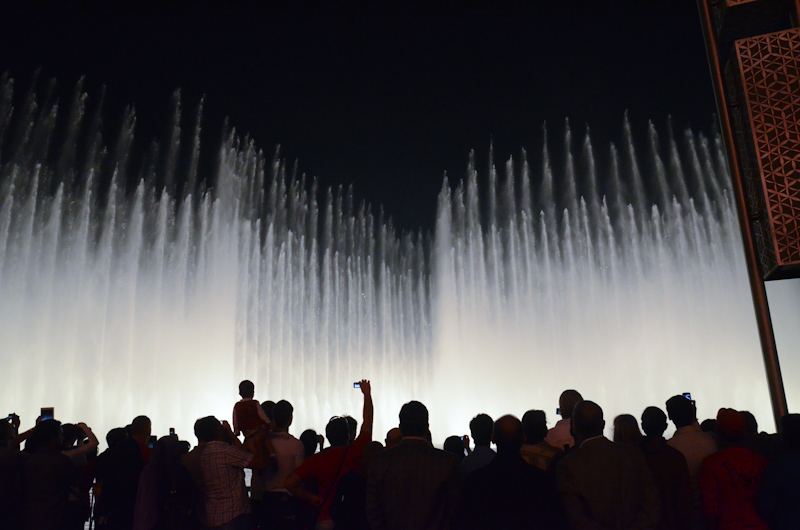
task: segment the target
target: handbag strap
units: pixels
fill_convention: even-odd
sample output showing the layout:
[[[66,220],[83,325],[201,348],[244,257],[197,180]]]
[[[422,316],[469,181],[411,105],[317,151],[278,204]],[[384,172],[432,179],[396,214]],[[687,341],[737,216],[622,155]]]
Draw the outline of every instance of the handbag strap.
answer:
[[[347,454],[349,450],[349,444],[345,447],[345,451],[339,465],[339,467],[329,489],[328,490],[320,506],[320,507],[324,506],[331,494],[337,484],[339,476],[343,468],[344,463],[346,459]]]

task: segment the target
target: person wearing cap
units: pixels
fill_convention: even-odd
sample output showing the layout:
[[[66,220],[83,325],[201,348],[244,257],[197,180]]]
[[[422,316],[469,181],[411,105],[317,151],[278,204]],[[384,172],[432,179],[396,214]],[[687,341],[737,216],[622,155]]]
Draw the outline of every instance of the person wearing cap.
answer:
[[[741,529],[761,529],[768,530],[769,526],[759,515],[756,508],[756,497],[764,472],[768,465],[767,459],[740,445],[745,429],[745,417],[735,409],[721,408],[717,415],[717,431],[721,450],[704,459],[701,469],[700,483],[707,526],[710,530]]]

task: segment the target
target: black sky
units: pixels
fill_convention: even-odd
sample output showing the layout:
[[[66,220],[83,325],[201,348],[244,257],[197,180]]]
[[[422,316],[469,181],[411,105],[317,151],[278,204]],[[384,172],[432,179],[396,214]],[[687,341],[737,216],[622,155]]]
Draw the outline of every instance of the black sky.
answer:
[[[84,74],[89,95],[106,85],[106,112],[118,115],[126,104],[136,105],[140,127],[146,134],[162,132],[172,92],[180,86],[185,109],[191,109],[205,95],[205,130],[219,130],[225,115],[240,133],[248,133],[270,155],[280,143],[282,155],[324,186],[353,183],[356,197],[381,207],[404,228],[431,228],[444,172],[454,179],[464,177],[469,153],[475,149],[478,166],[486,168],[490,141],[499,162],[525,147],[534,152],[541,147],[543,121],[557,138],[567,117],[578,132],[588,123],[598,144],[619,138],[625,109],[637,130],[644,130],[648,118],[662,126],[671,114],[675,128],[709,129],[713,124],[714,103],[695,0],[600,0],[413,2],[277,2],[263,1],[105,2],[64,0],[50,3],[25,2],[5,7],[0,16],[0,72],[6,71],[26,90],[37,67],[43,79],[54,78],[68,90]]]

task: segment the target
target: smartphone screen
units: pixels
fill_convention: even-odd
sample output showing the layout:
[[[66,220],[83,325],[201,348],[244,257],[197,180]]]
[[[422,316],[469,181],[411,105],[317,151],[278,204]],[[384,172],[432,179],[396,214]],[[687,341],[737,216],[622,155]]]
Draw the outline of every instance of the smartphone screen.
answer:
[[[41,419],[42,421],[54,419],[54,407],[42,407],[40,410]]]
[[[172,435],[176,434],[175,433],[175,428],[170,428],[169,430],[169,434]]]
[[[355,382],[354,384],[354,388],[360,388],[360,384],[359,382]]]

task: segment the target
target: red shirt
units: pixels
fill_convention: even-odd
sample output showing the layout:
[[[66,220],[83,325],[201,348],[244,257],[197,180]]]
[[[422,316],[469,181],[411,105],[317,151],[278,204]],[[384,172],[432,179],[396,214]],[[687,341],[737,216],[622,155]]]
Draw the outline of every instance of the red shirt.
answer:
[[[358,437],[348,446],[332,447],[310,457],[294,471],[304,481],[314,477],[318,486],[319,494],[325,501],[320,510],[319,521],[333,520],[330,514],[330,507],[334,497],[335,488],[339,479],[349,471],[360,467],[362,454],[365,447],[371,440],[371,432],[366,433],[362,430]]]
[[[746,528],[768,530],[768,525],[756,512],[755,499],[764,472],[768,465],[768,461],[756,453],[743,447],[728,447],[705,458],[701,466],[700,481],[704,510],[708,518],[716,520],[718,530]]]
[[[268,423],[266,416],[258,401],[251,399],[243,399],[236,403],[233,412],[234,430],[236,433],[246,431],[257,428],[259,425]]]
[[[150,454],[152,453],[152,449],[148,445],[148,440],[143,443],[138,443],[142,456],[142,460],[143,464],[149,463]]]

